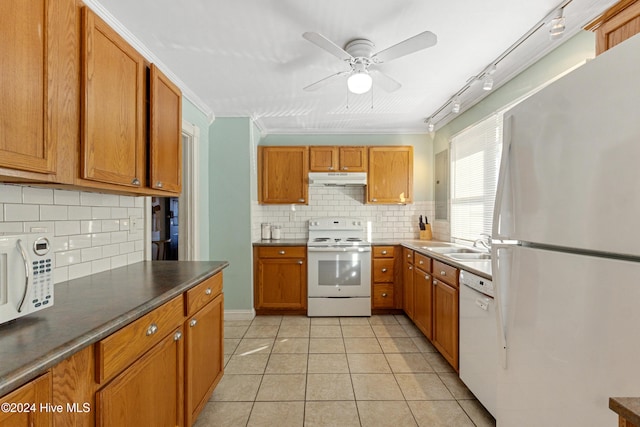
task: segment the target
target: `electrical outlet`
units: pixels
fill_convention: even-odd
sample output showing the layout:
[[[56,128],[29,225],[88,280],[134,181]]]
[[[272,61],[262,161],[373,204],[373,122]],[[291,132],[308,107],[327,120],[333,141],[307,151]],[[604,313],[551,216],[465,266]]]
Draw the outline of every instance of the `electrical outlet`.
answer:
[[[137,234],[138,230],[138,228],[139,218],[135,216],[130,216],[129,219],[129,234]]]

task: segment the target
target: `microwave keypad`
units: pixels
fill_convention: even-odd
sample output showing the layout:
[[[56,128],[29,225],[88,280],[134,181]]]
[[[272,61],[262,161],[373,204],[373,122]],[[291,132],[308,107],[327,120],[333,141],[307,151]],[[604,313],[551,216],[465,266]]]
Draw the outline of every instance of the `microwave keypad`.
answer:
[[[54,304],[52,293],[53,287],[52,260],[49,258],[46,259],[42,259],[32,262],[33,278],[32,305],[37,308]]]

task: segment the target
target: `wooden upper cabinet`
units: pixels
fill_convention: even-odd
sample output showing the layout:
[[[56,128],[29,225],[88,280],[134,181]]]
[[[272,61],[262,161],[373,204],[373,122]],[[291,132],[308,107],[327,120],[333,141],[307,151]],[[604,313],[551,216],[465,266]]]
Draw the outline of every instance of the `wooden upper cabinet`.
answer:
[[[180,193],[182,186],[182,137],[181,133],[182,125],[181,113],[182,109],[181,90],[152,64],[150,68],[150,100],[149,105],[150,113],[150,188],[176,193]]]
[[[636,0],[622,0],[609,9],[600,17],[585,27],[588,30],[596,31],[596,54],[598,55],[640,32],[640,1]]]
[[[309,170],[313,172],[330,172],[334,171],[349,172],[365,172],[367,169],[367,149],[363,146],[309,146],[310,166]]]
[[[368,160],[369,165],[368,169],[367,198],[367,203],[389,204],[396,203],[409,203],[413,202],[413,146],[379,146],[377,147],[369,147]]]
[[[145,186],[144,98],[145,59],[111,28],[88,8],[84,7],[82,11],[82,125],[81,129],[82,141],[82,178],[90,180],[133,187]]]
[[[78,44],[75,0],[3,0],[0,4],[0,14],[2,21],[0,28],[0,49],[3,58],[0,62],[0,79],[3,83],[0,101],[0,175],[22,177],[33,180],[54,181],[69,183],[73,181],[73,167],[63,164],[68,159],[60,159],[66,154],[73,155],[78,139]],[[72,149],[64,148],[70,144]],[[55,176],[60,169],[60,176]]]
[[[308,182],[309,150],[307,146],[275,147],[258,146],[258,181],[259,202],[265,204],[308,204]]]

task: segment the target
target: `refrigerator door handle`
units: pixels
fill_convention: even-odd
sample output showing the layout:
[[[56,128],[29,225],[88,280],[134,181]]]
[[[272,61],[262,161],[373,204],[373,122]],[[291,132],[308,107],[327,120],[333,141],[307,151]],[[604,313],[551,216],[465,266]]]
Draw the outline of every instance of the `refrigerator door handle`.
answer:
[[[507,265],[507,257],[501,256],[501,252],[507,251],[515,246],[515,244],[501,243],[494,243],[492,246],[492,254],[491,258],[492,270],[492,280],[495,291],[496,313],[496,325],[498,334],[498,344],[499,364],[503,369],[507,369],[507,350],[506,327],[506,314],[505,301],[507,298],[507,284],[504,275],[508,273],[509,269]]]
[[[503,139],[502,154],[495,197],[492,230],[492,239],[503,239],[507,237],[501,233],[505,231],[506,224],[503,222],[505,219],[503,213],[505,205],[505,187],[508,179],[510,155],[512,116],[506,116],[503,121]]]

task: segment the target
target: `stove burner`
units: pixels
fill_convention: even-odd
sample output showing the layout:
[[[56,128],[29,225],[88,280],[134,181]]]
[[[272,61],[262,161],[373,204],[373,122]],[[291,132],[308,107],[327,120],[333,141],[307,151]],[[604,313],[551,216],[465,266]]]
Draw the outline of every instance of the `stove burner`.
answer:
[[[362,242],[362,239],[360,238],[347,238],[346,241],[349,242]]]

